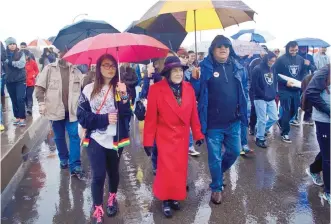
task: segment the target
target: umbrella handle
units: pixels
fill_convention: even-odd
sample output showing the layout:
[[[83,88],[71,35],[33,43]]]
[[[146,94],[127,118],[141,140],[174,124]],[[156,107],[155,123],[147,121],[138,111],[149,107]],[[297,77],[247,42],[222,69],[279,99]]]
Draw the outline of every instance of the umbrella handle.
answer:
[[[119,49],[117,46],[116,50],[116,54],[118,66],[119,81],[120,82],[121,81],[120,66],[119,53]]]

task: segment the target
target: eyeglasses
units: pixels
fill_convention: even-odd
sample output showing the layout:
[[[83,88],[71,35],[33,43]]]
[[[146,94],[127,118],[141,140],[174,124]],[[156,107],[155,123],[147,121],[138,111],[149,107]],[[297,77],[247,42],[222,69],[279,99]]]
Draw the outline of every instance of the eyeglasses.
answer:
[[[114,70],[116,69],[116,66],[112,64],[107,63],[102,65],[101,65],[104,69],[109,70],[111,69]]]

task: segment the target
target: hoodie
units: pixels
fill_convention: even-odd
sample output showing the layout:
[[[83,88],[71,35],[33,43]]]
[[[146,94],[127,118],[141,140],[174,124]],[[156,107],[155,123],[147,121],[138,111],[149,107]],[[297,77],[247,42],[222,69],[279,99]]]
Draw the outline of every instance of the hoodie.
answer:
[[[276,95],[277,83],[277,76],[272,72],[272,68],[268,66],[268,61],[274,57],[276,57],[275,53],[269,52],[263,58],[261,63],[254,68],[252,74],[252,91],[254,95],[254,99],[257,100],[271,101],[275,99]]]
[[[277,59],[276,63],[274,64],[275,74],[276,75],[281,74],[291,78],[293,78],[301,82],[304,78],[306,73],[306,67],[304,64],[304,58],[303,58],[299,55],[291,56],[289,52],[289,44],[287,44],[286,47],[286,53]],[[278,86],[279,92],[286,91],[295,92],[300,91],[300,88],[287,87],[287,81],[283,79],[279,78],[278,81]]]
[[[222,119],[217,121],[218,122],[214,128],[220,128],[229,126],[231,123],[240,119],[242,123],[246,126],[248,125],[247,116],[247,100],[245,96],[241,78],[245,76],[244,67],[236,60],[236,56],[233,50],[232,45],[230,40],[222,35],[217,35],[210,46],[208,56],[200,63],[201,73],[200,79],[196,79],[192,78],[190,81],[195,91],[198,102],[198,108],[199,116],[203,134],[210,128],[210,119],[214,119],[216,115],[211,116],[211,113],[216,112],[218,117]],[[228,61],[225,63],[218,63],[213,56],[213,49],[222,44],[228,44],[230,47],[230,55]],[[208,107],[212,106],[209,102],[218,98],[222,98],[221,94],[228,94],[233,92],[233,96],[229,99],[229,103],[225,104],[225,102],[217,102],[217,107],[214,106],[214,112]],[[218,78],[219,83],[223,85],[223,88],[218,88],[222,91],[217,93],[216,89],[214,94],[210,93],[210,88],[213,84],[209,80]],[[226,88],[231,85],[235,88]]]

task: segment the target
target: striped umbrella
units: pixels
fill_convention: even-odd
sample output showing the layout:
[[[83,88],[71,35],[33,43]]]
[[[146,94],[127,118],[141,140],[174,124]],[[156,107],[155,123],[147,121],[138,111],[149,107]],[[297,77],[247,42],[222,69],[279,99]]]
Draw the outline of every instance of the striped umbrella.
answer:
[[[50,41],[43,39],[37,39],[33,40],[32,42],[30,42],[28,46],[31,47],[46,47],[51,45],[52,43]]]
[[[237,39],[243,41],[253,42],[260,43],[265,43],[274,39],[275,39],[275,37],[271,35],[268,31],[266,31],[255,29],[248,29],[246,30],[241,30],[237,33],[231,36],[232,39]]]
[[[181,0],[177,1],[171,0],[160,0],[152,6],[143,16],[139,21],[137,25],[152,32],[159,32],[161,28],[165,32],[171,32],[171,28],[166,22],[161,26],[155,27],[156,31],[148,28],[153,25],[154,21],[161,15],[170,13],[185,29],[188,32],[195,31],[195,44],[196,42],[196,31],[214,29],[223,29],[227,27],[248,21],[252,21],[255,13],[253,10],[240,0],[203,0],[195,1]]]

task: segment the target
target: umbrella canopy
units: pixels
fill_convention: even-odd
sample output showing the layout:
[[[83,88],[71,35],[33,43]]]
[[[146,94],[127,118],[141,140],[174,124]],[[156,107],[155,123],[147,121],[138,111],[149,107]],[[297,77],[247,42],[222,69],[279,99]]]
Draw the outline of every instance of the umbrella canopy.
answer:
[[[34,40],[27,45],[30,47],[46,47],[51,45],[52,43],[50,41],[43,39],[36,39]]]
[[[241,30],[237,33],[230,37],[233,39],[237,39],[242,41],[246,41],[260,43],[265,43],[274,39],[276,38],[273,36],[267,31],[260,30],[256,29],[249,29],[245,30]]]
[[[119,31],[109,24],[104,21],[91,20],[87,20],[85,19],[72,24],[65,27],[60,30],[53,43],[53,45],[57,47],[60,51],[64,51],[71,48],[76,44],[81,41],[89,37],[92,37],[102,33],[119,33]]]
[[[180,46],[184,40],[187,34],[185,30],[177,20],[170,14],[166,14],[159,17],[158,18],[153,25],[160,28],[164,27],[164,22],[168,21],[167,22],[167,25],[171,27],[173,31],[167,33],[165,32],[151,32],[147,29],[144,29],[138,26],[136,26],[137,22],[138,21],[134,21],[125,31],[126,32],[138,34],[144,34],[152,37],[158,40],[164,44],[169,48],[174,51],[177,51]]]
[[[160,0],[151,7],[143,16],[139,21],[137,25],[145,29],[151,26],[158,17],[163,14],[171,13],[178,22],[184,27],[187,32],[192,32],[192,31],[224,28],[247,21],[253,21],[254,14],[255,12],[240,0],[232,1],[207,0],[193,1],[186,1]]]
[[[53,43],[56,37],[57,36],[52,36],[48,38],[48,42],[49,40],[52,44]]]
[[[168,47],[163,44],[155,39],[149,36],[129,33],[119,33],[117,34],[100,34],[94,37],[88,38],[80,42],[71,49],[65,54],[64,59],[74,64],[95,64],[98,58],[104,54],[108,53],[114,56],[120,62],[128,62],[133,63],[142,61],[153,58],[162,58],[166,56],[169,50]]]
[[[329,47],[330,45],[326,42],[320,39],[316,38],[303,38],[299,39],[294,40],[297,42],[299,46],[303,46],[316,47],[316,48],[321,47]]]

